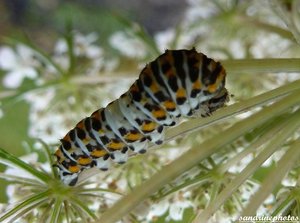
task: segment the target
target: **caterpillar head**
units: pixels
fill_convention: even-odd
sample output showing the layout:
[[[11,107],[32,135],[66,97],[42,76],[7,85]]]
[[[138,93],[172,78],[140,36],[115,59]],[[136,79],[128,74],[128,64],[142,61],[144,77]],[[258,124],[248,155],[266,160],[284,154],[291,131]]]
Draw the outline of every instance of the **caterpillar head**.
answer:
[[[212,98],[206,102],[209,109],[210,114],[211,113],[215,111],[219,108],[223,107],[230,99],[229,100],[229,95],[227,90],[226,88],[222,88],[217,95],[216,95]]]

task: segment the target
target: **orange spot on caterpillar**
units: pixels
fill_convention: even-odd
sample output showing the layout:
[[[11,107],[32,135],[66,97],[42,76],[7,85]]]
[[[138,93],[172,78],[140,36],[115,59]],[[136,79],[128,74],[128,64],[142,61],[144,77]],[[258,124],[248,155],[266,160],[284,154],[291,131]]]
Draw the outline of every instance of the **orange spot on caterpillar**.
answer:
[[[80,171],[80,167],[77,165],[71,165],[73,166],[69,166],[68,169],[71,173],[76,173]]]
[[[77,160],[80,165],[89,165],[92,161],[93,160],[89,157],[79,157],[78,160]]]
[[[166,117],[166,111],[162,110],[164,109],[159,109],[157,110],[153,110],[152,113],[155,118],[160,119]]]
[[[176,108],[176,104],[172,101],[170,100],[168,100],[164,102],[164,105],[167,110],[174,110]]]
[[[107,146],[108,149],[115,150],[122,150],[120,149],[124,148],[125,144],[122,142],[112,140]]]
[[[208,85],[207,89],[210,93],[214,93],[216,91],[217,87],[216,83],[210,85]]]
[[[138,133],[128,133],[128,134],[124,136],[125,140],[134,142],[135,141],[136,141],[142,138],[142,134],[141,134],[137,132]]]
[[[141,128],[142,130],[142,131],[146,132],[150,132],[154,130],[156,127],[156,123],[152,122],[147,122],[149,123],[144,123]]]
[[[197,79],[196,82],[193,83],[193,87],[191,88],[199,90],[201,89],[201,83],[199,79]]]
[[[176,93],[176,97],[179,98],[185,98],[186,97],[186,93],[184,88],[179,88]]]
[[[90,155],[93,157],[96,157],[97,158],[105,156],[107,153],[107,151],[103,149],[96,149],[92,151]]]

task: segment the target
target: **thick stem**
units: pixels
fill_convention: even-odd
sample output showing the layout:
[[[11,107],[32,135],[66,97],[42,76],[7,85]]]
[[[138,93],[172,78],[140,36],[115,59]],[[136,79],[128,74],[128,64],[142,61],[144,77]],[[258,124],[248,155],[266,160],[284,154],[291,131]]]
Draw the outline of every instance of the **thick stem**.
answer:
[[[266,72],[270,73],[279,72],[300,72],[300,59],[298,58],[283,58],[279,59],[271,58],[269,59],[249,59],[229,60],[225,60],[221,61],[222,65],[225,67],[228,74],[246,72],[252,73],[254,74]]]

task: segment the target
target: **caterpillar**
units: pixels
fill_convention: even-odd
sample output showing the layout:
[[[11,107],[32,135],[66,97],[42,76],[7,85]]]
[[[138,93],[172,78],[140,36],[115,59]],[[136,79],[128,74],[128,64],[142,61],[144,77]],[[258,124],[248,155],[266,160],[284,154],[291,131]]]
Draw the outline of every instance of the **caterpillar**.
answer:
[[[60,140],[61,143],[55,153],[57,166],[59,170],[59,175],[64,184],[71,186],[76,185],[80,173],[89,168],[96,167],[102,170],[107,170],[112,162],[125,163],[128,158],[129,151],[136,153],[145,153],[149,143],[163,144],[165,128],[176,125],[181,117],[201,116],[205,117],[224,105],[229,99],[228,92],[225,86],[226,73],[224,67],[218,62],[193,49],[189,50],[167,50],[156,59],[145,66],[138,78],[131,86],[128,91],[110,103],[105,108],[101,108],[82,120]]]

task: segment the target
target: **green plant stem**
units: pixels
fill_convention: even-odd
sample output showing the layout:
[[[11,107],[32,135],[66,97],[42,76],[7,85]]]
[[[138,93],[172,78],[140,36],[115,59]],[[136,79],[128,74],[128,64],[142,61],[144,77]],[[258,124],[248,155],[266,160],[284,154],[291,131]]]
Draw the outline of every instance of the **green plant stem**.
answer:
[[[11,209],[6,213],[2,214],[0,218],[0,222],[1,222],[14,215],[21,212],[25,209],[27,209],[31,207],[35,206],[35,204],[47,199],[49,199],[49,196],[51,192],[48,190],[43,192],[32,196],[28,198],[24,201],[19,204],[15,207]]]
[[[211,155],[230,142],[231,142],[243,134],[266,121],[270,118],[280,114],[289,107],[296,105],[300,103],[300,91],[298,90],[279,101],[267,107],[246,119],[237,123],[222,133],[222,137],[218,136],[212,138],[204,142],[200,145],[192,148],[179,158],[175,160],[155,174],[141,185],[137,186],[134,191],[121,199],[111,208],[104,213],[97,222],[106,223],[115,222],[119,220],[124,216],[128,214],[140,203],[163,186],[189,169],[196,165],[205,158]]]
[[[255,74],[260,73],[266,72],[270,73],[281,72],[300,72],[300,58],[284,58],[276,59],[271,58],[269,59],[247,59],[229,60],[225,60],[221,61],[222,65],[226,68],[226,72],[229,74],[234,74],[232,73],[238,74],[247,72]]]
[[[218,171],[222,173],[225,173],[232,166],[236,164],[249,154],[255,152],[272,138],[273,138],[275,134],[276,136],[280,130],[283,129],[286,124],[288,120],[284,120],[274,123],[272,123],[270,127],[264,132],[262,134],[257,140],[253,142],[245,149],[229,160],[218,167]]]
[[[299,16],[299,7],[296,5],[299,4],[298,1],[291,1],[291,3],[295,3],[291,5],[292,10],[291,11],[286,8],[283,2],[276,0],[278,1],[271,1],[273,10],[278,14],[281,19],[285,24],[288,27],[289,31],[298,44],[300,44],[300,33],[295,21],[297,21],[293,19],[293,14],[296,15],[298,14]]]
[[[300,89],[300,80],[294,82],[275,89],[254,97],[242,102],[234,104],[216,111],[213,115],[204,119],[199,118],[190,120],[186,122],[182,123],[177,127],[171,128],[166,132],[166,141],[169,141],[173,139],[186,133],[190,133],[193,131],[201,129],[213,124],[217,122],[233,115],[241,113],[247,111],[255,106],[260,106],[277,98],[281,97],[286,94],[290,92],[295,90]]]
[[[281,181],[282,179],[286,174],[292,167],[297,160],[299,159],[300,155],[300,140],[297,140],[291,147],[280,160],[277,164],[277,167],[273,169],[271,173],[266,177],[262,183],[260,188],[250,200],[250,202],[244,210],[241,215],[242,216],[249,216],[254,215],[256,211],[263,202],[267,197]],[[298,120],[298,126],[299,124],[299,118]]]
[[[76,59],[74,49],[75,51],[74,42],[74,38],[75,34],[73,32],[73,25],[71,21],[67,21],[66,26],[66,32],[64,36],[65,42],[66,40],[69,63],[68,71],[66,72],[66,76],[72,76],[75,69]]]
[[[72,202],[73,205],[77,207],[81,210],[83,211],[80,211],[85,213],[83,214],[85,214],[92,218],[93,219],[97,219],[97,218],[94,212],[91,210],[89,208],[86,204],[87,203],[81,202],[83,201],[74,197],[71,197],[73,198],[69,201]]]
[[[2,173],[0,173],[0,179],[3,179],[13,184],[17,183],[26,186],[31,186],[40,187],[42,185],[40,181],[26,177],[19,177],[14,175]]]
[[[58,222],[59,214],[60,216],[60,211],[62,207],[62,200],[59,196],[55,201],[54,206],[51,212],[51,218],[49,222],[50,223],[54,223]]]
[[[155,200],[161,200],[165,197],[184,188],[186,188],[195,185],[200,186],[205,183],[212,179],[210,174],[204,174],[202,175],[197,177],[192,179],[192,180],[185,182],[182,184],[173,186],[172,189],[162,194],[159,194],[159,197],[153,197],[150,199]]]
[[[277,205],[277,207],[273,212],[271,215],[272,216],[276,216],[283,212],[286,209],[292,205],[295,201],[295,196],[294,198],[293,193],[290,194],[290,195],[279,204],[275,204]]]
[[[46,153],[48,161],[48,162],[52,164],[55,163],[53,154],[51,153],[53,153],[47,144],[41,139],[37,138],[37,142],[38,141],[42,144],[43,148]],[[51,173],[56,179],[58,178],[58,174],[57,169],[54,165],[51,165]]]
[[[32,166],[26,163],[20,159],[10,154],[4,150],[0,148],[0,163],[5,163],[6,165],[20,168],[42,181],[47,182],[50,180],[50,177],[46,174],[40,171],[39,171]]]
[[[238,188],[241,184],[245,182],[254,172],[275,152],[298,127],[299,125],[300,111],[295,114],[287,121],[283,125],[277,126],[282,128],[280,133],[276,134],[276,137],[273,138],[259,155],[251,161],[243,171],[233,180],[225,187],[215,200],[211,202],[205,210],[198,216],[194,222],[207,222],[211,216]],[[266,137],[261,137],[264,139]]]
[[[238,15],[236,19],[239,22],[244,24],[242,25],[249,25],[254,27],[252,28],[259,28],[263,30],[267,31],[271,33],[275,33],[279,35],[284,38],[294,41],[295,41],[295,39],[293,35],[289,30],[281,28],[281,27],[266,23],[252,17],[247,16],[243,15]]]

